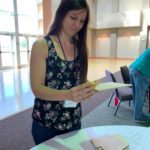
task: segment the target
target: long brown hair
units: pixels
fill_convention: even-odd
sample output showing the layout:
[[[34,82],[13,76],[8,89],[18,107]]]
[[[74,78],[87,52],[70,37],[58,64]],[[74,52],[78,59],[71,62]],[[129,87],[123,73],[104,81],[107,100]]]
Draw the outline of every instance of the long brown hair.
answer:
[[[87,28],[89,20],[90,13],[89,11],[89,7],[86,1],[87,0],[61,0],[60,4],[56,12],[53,24],[51,26],[46,36],[53,35],[55,35],[59,33],[61,29],[62,25],[62,23],[67,13],[71,10],[76,10],[85,9],[87,11],[87,15],[86,19],[82,28],[78,33],[77,47],[79,50],[79,57],[81,65],[81,73],[80,75],[81,79],[81,83],[82,83],[86,82],[87,78],[88,60],[88,52],[86,43],[87,37]]]

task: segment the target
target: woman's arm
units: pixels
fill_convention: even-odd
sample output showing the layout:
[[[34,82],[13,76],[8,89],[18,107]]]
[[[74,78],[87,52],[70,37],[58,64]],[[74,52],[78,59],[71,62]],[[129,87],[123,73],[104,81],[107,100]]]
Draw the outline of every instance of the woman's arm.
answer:
[[[55,90],[45,86],[46,67],[46,59],[48,55],[48,47],[46,42],[43,38],[43,40],[39,40],[34,43],[32,49],[31,53],[30,66],[30,76],[31,88],[35,96],[42,99],[47,100],[62,100],[71,98],[71,92],[68,90]]]
[[[30,66],[30,76],[31,88],[35,96],[42,99],[47,100],[60,100],[58,101],[69,100],[67,99],[74,101],[79,102],[82,100],[89,99],[90,97],[93,93],[93,84],[92,84],[89,82],[83,84],[72,88],[73,89],[67,90],[56,90],[45,86],[46,67],[46,59],[48,56],[48,47],[46,42],[43,38],[43,40],[39,40],[34,43],[32,49],[31,53]]]

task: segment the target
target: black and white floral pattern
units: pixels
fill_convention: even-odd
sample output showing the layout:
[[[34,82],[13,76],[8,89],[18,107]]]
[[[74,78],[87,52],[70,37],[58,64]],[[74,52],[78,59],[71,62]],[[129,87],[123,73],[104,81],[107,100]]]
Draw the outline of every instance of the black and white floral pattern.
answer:
[[[56,52],[52,41],[51,38],[48,37],[44,39],[46,39],[48,46],[48,57],[46,61],[46,74],[45,85],[50,88],[62,90],[67,89],[69,89],[80,84],[80,62],[78,56],[76,57],[74,61],[67,61],[63,60],[58,56]],[[65,108],[63,107],[64,101],[47,101],[37,98],[35,98],[35,102],[33,111],[32,116],[34,121],[38,122],[41,125],[46,127],[53,128],[60,130],[64,130],[72,128],[74,125],[78,124],[81,120],[81,104],[79,103],[76,108]]]

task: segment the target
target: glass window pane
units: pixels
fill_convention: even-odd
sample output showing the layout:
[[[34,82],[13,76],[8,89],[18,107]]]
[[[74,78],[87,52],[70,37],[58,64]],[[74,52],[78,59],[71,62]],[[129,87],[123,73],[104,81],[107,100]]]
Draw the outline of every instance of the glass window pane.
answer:
[[[14,11],[13,0],[0,0],[0,10],[11,12],[13,12]]]
[[[11,36],[4,35],[0,35],[0,42],[1,48],[1,52],[13,51],[12,45]]]
[[[27,65],[28,63],[27,56],[27,52],[20,52],[20,57],[21,65]]]
[[[37,1],[35,0],[17,0],[18,6],[18,16],[19,28],[19,32],[22,33],[38,34],[38,12]]]
[[[30,61],[31,52],[29,52],[29,59]],[[29,61],[29,63],[30,63],[30,62]]]
[[[34,20],[36,19],[28,16],[18,16],[18,21],[19,19],[18,23],[19,21],[19,32],[22,33],[39,34],[38,33],[38,24],[37,20]]]
[[[13,53],[1,53],[2,59],[1,57],[2,61],[2,66],[4,67],[13,66]],[[8,62],[8,60],[9,60],[9,61]]]
[[[36,41],[36,37],[29,37],[29,51],[31,51],[33,43]]]
[[[13,0],[0,0],[0,21],[1,19],[0,27],[0,31],[4,31],[13,32],[15,31],[14,16]]]
[[[27,51],[27,39],[24,37],[20,36],[19,39],[20,47],[20,51]]]

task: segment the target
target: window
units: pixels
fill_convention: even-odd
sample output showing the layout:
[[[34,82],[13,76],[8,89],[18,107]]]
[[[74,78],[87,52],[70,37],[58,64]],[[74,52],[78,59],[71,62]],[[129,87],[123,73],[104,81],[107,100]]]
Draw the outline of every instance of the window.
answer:
[[[22,33],[38,34],[38,9],[36,0],[17,0],[18,8],[18,16],[19,28],[19,32]]]
[[[13,45],[12,41],[14,40],[10,40],[13,38],[9,35],[0,35],[0,39],[1,53],[1,58],[2,62],[1,62],[3,67],[9,66],[13,66],[14,62],[13,63],[14,59],[13,56],[14,52],[13,49]]]
[[[27,48],[28,50],[27,45],[27,39],[25,37],[21,36],[19,37],[20,45],[20,55],[21,65],[26,65],[28,63],[27,56]]]
[[[36,40],[39,35],[43,33],[41,29],[39,27],[39,7],[42,2],[40,1],[42,0],[0,0],[0,21],[1,19],[0,26],[0,69],[5,68],[9,68],[21,66],[28,65],[29,63],[30,54],[33,42]],[[18,22],[16,21],[15,23],[15,21],[18,17]],[[17,4],[16,6],[13,4]]]
[[[28,64],[30,59],[30,55],[32,47],[33,42],[36,40],[36,37],[31,37],[19,36],[20,46],[20,55],[21,65],[27,65]]]
[[[0,31],[14,32],[15,31],[14,16],[13,0],[0,0]]]

